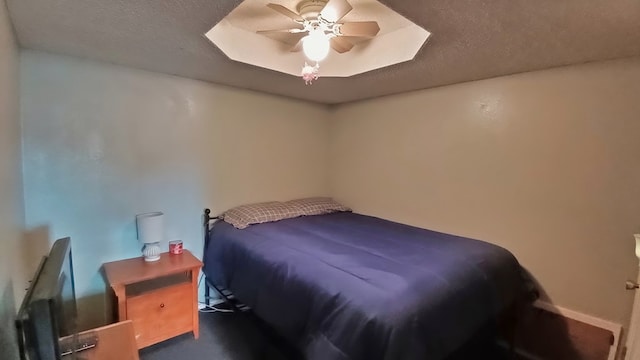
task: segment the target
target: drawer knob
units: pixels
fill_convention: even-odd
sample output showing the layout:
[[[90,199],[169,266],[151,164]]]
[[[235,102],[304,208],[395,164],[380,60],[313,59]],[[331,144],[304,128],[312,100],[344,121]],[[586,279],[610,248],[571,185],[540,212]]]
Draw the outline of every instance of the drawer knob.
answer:
[[[164,302],[163,304],[162,302],[160,305],[160,308],[164,308],[165,306]]]

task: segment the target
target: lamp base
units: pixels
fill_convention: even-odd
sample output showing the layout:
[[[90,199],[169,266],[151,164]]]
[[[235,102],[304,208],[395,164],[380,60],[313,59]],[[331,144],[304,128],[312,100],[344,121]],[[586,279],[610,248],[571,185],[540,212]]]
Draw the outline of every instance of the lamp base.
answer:
[[[156,243],[147,243],[143,246],[142,251],[142,253],[144,257],[145,262],[152,262],[160,260],[160,255],[161,251],[159,242],[154,242]]]

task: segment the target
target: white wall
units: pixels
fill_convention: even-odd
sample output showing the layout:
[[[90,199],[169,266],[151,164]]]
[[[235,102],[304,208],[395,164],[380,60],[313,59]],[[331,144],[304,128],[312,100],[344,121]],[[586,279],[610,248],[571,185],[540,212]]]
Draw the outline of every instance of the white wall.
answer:
[[[201,216],[204,206],[218,212],[242,203],[266,200],[285,199],[328,193],[327,164],[328,125],[326,108],[301,102],[218,86],[191,80],[25,50],[21,57],[21,103],[24,149],[24,173],[26,222],[35,243],[71,235],[74,259],[77,291],[83,327],[104,323],[102,310],[104,283],[98,271],[101,263],[140,255],[136,239],[134,214],[151,211],[165,211],[168,239],[184,239],[186,248],[201,256]]]
[[[23,204],[20,152],[20,131],[18,95],[18,50],[4,0],[0,0],[0,350],[3,359],[18,359],[17,347],[15,337],[14,323],[16,308],[16,304],[21,301],[29,271],[23,264],[20,240],[22,236],[24,209]]]
[[[640,58],[556,69],[468,83],[384,98],[338,107],[332,114],[330,169],[332,195],[358,211],[432,229],[481,239],[501,245],[512,251],[540,283],[548,298],[558,305],[624,324],[628,321],[633,292],[624,291],[624,280],[635,279],[638,270],[632,233],[640,231]]]

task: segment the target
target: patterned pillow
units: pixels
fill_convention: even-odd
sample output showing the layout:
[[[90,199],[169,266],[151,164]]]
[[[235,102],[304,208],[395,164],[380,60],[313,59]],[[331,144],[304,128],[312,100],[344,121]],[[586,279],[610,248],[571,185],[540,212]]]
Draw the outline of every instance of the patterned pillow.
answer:
[[[296,217],[304,215],[300,209],[282,202],[267,202],[243,205],[231,209],[224,213],[223,220],[228,223],[239,229],[243,229],[252,224],[256,224],[276,221],[284,219]]]
[[[351,209],[337,202],[329,197],[310,197],[312,198],[307,198],[292,200],[285,203],[286,204],[299,208],[303,215],[318,215],[331,213],[336,212],[344,212],[351,211]]]

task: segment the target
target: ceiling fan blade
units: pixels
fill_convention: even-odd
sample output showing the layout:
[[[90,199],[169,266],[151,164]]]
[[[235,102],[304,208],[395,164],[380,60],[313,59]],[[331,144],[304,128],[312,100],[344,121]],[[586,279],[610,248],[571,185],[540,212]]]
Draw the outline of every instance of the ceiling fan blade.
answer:
[[[325,6],[320,13],[321,17],[326,20],[332,22],[336,22],[342,18],[353,9],[347,0],[329,0]]]
[[[302,49],[302,41],[301,41],[306,35],[306,33],[303,32],[292,34],[287,35],[285,39],[282,41],[289,45],[294,45],[294,49],[297,49],[297,47],[301,47],[299,48]]]
[[[283,29],[284,30],[270,30],[260,31],[256,32],[267,37],[283,44],[286,46],[293,46],[297,44],[301,39],[308,34],[305,32],[298,32],[292,33],[288,31]]]
[[[378,23],[374,21],[367,21],[363,22],[348,22],[340,25],[339,31],[341,35],[347,36],[366,37],[373,37],[377,35],[380,30]]]
[[[339,37],[335,37],[330,40],[330,44],[333,49],[337,52],[340,53],[344,53],[350,51],[354,46],[354,44],[343,38]]]
[[[260,30],[255,33],[262,34],[283,33],[287,33],[296,34],[301,33],[306,31],[303,29],[287,28],[289,29],[278,29],[264,30]]]
[[[273,3],[268,3],[267,6],[268,7],[292,19],[297,22],[304,22],[304,20],[300,15],[293,11],[281,5]]]
[[[291,48],[290,52],[298,52],[302,51],[302,43],[303,43],[301,39],[296,43],[296,45]]]

